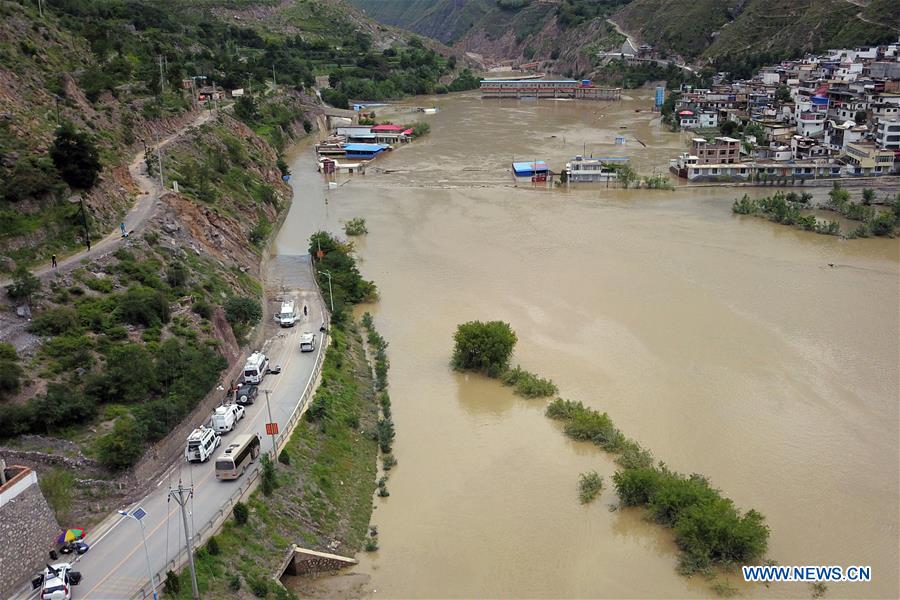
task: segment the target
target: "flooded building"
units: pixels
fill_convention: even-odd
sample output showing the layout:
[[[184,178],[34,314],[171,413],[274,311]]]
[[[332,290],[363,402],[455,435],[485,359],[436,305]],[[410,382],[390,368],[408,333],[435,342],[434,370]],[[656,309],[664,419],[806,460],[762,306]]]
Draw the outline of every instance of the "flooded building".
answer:
[[[609,157],[603,158],[585,157],[578,155],[565,165],[566,181],[570,183],[606,183],[619,179],[614,163],[625,163],[629,159],[622,157]]]
[[[482,98],[563,98],[601,100],[619,100],[621,95],[621,88],[603,88],[594,86],[590,80],[537,80],[515,79],[491,80],[482,80],[480,86]]]

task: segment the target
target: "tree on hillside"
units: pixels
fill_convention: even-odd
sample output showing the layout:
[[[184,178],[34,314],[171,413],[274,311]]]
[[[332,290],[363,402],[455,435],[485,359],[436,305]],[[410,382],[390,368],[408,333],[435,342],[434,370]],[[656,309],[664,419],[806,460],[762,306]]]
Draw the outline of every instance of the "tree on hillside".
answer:
[[[749,136],[754,136],[757,144],[762,144],[765,140],[765,131],[762,126],[754,122],[747,125],[744,129],[744,134],[745,138]]]
[[[59,127],[56,137],[50,150],[50,155],[61,177],[67,184],[76,189],[89,190],[96,184],[102,167],[99,158],[97,148],[87,135],[76,130],[73,124],[67,122]]]
[[[781,85],[777,88],[776,95],[776,101],[782,104],[791,102],[792,100],[790,90],[787,85]]]
[[[721,123],[719,127],[721,133],[725,136],[733,136],[739,127],[738,123],[734,121],[730,120],[726,120]]]
[[[6,286],[7,295],[14,301],[21,300],[29,300],[37,292],[41,289],[41,281],[23,266],[18,266],[13,275],[13,279],[12,284]]]
[[[225,302],[224,308],[227,320],[233,325],[239,325],[252,326],[258,323],[262,316],[262,309],[260,303],[253,298],[233,296]]]
[[[234,106],[234,114],[242,121],[249,124],[255,124],[260,118],[260,114],[258,105],[255,99],[252,96],[247,95],[239,97]]]

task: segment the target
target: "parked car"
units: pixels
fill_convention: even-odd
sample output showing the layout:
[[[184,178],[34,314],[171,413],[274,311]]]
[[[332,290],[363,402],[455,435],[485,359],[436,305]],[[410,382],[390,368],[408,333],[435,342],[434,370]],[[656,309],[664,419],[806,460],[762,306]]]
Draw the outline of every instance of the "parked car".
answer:
[[[32,580],[33,589],[41,588],[40,600],[70,600],[72,596],[72,586],[78,585],[81,580],[81,573],[74,571],[70,563],[57,563],[52,565],[48,564],[43,572]]]
[[[248,384],[244,384],[237,390],[236,397],[236,402],[241,405],[252,405],[258,395],[258,386]]]
[[[232,431],[239,420],[244,416],[245,412],[244,407],[236,404],[231,404],[222,406],[216,408],[212,416],[211,423],[214,430],[220,433],[226,433]]]
[[[185,457],[188,462],[204,462],[210,458],[216,448],[220,445],[221,441],[220,435],[211,428],[203,427],[199,427],[192,432],[188,438],[185,451]]]

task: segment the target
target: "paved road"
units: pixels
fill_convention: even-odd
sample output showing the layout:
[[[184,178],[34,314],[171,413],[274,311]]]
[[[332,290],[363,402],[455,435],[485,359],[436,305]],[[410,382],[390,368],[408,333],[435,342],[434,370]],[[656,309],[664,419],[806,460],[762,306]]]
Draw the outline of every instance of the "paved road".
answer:
[[[247,412],[234,431],[223,436],[222,445],[211,460],[201,464],[178,463],[156,483],[156,490],[138,503],[149,513],[144,520],[151,565],[154,574],[160,572],[184,545],[182,518],[176,502],[167,502],[169,485],[177,485],[179,476],[186,485],[194,484],[194,499],[189,505],[191,528],[207,537],[210,530],[202,531],[204,525],[222,509],[226,516],[230,514],[233,498],[243,490],[259,465],[258,459],[244,476],[234,481],[218,481],[214,474],[214,460],[229,439],[240,433],[257,432],[260,436],[264,453],[272,448],[271,438],[265,434],[266,411],[265,396],[262,391],[254,405],[247,407]],[[76,569],[84,576],[74,595],[79,599],[106,600],[130,598],[148,582],[146,561],[138,522],[123,518],[97,539],[86,538],[92,545],[90,551],[79,559]],[[321,335],[318,330],[323,321],[322,305],[313,287],[308,284],[307,289],[290,292],[297,301],[300,313],[305,302],[309,307],[309,317],[292,328],[281,329],[265,348],[272,364],[282,364],[283,372],[279,375],[269,375],[260,387],[271,390],[270,401],[273,419],[280,424],[282,431],[308,385],[313,385],[312,377],[317,360],[324,349],[320,342],[313,353],[299,353],[299,335],[306,330],[313,331],[321,343]],[[279,262],[296,261],[295,272],[303,272],[306,279],[311,282],[307,257],[279,257]]]

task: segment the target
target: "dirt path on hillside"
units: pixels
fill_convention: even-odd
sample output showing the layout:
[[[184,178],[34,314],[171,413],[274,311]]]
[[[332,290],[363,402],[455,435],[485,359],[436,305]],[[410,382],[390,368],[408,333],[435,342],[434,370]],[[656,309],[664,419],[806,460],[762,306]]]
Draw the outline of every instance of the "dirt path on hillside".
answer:
[[[151,177],[148,172],[143,151],[139,151],[128,165],[129,172],[139,191],[134,203],[124,218],[125,230],[129,232],[139,232],[142,227],[155,213],[156,202],[163,192],[158,177]],[[55,274],[71,271],[79,265],[82,259],[95,257],[106,254],[118,248],[124,240],[119,229],[117,228],[102,239],[92,244],[90,250],[86,249],[59,259],[57,267],[53,268],[48,262],[32,270],[34,275],[44,280]],[[154,151],[158,148],[164,149],[191,128],[200,126],[208,122],[212,117],[211,111],[203,111],[194,119],[153,145],[149,145],[148,149]],[[0,281],[0,286],[6,286],[11,280],[7,277]]]

